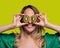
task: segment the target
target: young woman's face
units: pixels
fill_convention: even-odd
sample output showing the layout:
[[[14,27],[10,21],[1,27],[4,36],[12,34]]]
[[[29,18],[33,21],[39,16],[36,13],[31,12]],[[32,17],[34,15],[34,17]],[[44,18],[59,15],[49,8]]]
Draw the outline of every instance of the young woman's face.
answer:
[[[30,19],[27,26],[26,24],[24,27],[24,29],[30,33],[31,32],[35,30],[36,26],[37,25],[33,25]],[[34,11],[32,9],[28,8],[24,11],[24,14],[30,17],[32,17],[34,15]]]

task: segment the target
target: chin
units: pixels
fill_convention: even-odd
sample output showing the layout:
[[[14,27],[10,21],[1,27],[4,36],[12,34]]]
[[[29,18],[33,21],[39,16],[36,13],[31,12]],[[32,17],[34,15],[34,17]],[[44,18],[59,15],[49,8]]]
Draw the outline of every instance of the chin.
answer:
[[[35,27],[30,28],[26,27],[24,28],[28,33],[32,33],[35,29]]]
[[[27,29],[25,30],[29,33],[31,33],[35,30],[33,29]]]

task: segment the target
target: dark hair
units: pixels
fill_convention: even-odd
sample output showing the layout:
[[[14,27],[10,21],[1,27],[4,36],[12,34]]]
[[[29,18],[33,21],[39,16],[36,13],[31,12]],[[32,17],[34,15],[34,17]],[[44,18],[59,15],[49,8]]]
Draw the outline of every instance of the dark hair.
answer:
[[[25,6],[22,10],[21,13],[25,13],[24,12],[27,8],[31,8],[34,12],[35,14],[39,14],[39,12],[37,8],[31,5],[27,5],[29,6]]]

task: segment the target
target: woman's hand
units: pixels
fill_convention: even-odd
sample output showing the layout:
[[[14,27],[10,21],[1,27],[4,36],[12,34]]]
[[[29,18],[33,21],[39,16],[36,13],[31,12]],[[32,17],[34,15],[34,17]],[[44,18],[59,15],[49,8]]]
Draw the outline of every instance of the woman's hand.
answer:
[[[15,27],[19,27],[23,25],[26,25],[28,23],[21,23],[21,20],[24,15],[25,14],[18,14],[14,16],[14,22],[13,23]]]
[[[48,22],[46,18],[46,16],[43,12],[42,14],[40,13],[41,14],[36,14],[36,15],[40,21],[33,24],[35,24],[41,26],[46,26],[46,25]]]
[[[55,25],[48,22],[46,18],[46,16],[43,12],[42,14],[37,14],[35,15],[39,17],[37,18],[41,21],[39,22],[33,23],[40,26],[46,27],[53,30],[58,31],[56,32],[60,33],[60,26]]]

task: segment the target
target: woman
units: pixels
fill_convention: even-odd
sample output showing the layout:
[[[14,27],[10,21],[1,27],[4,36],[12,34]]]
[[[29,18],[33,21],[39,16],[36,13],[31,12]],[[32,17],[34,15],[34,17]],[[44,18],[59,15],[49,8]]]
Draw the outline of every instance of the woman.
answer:
[[[43,37],[42,35],[42,32],[46,31],[44,30],[44,26],[45,27],[52,29],[56,31],[58,32],[56,33],[60,33],[60,26],[57,26],[52,24],[47,21],[46,16],[44,13],[39,13],[39,12],[34,6],[30,5],[26,6],[22,9],[21,14],[18,14],[14,16],[14,22],[12,24],[4,26],[0,26],[0,48],[60,48],[59,45],[60,47],[58,35],[56,34],[53,35],[51,34],[46,33]],[[7,34],[9,35],[5,34],[2,34],[2,32],[10,29],[16,28],[19,27],[21,32],[22,33],[14,35],[13,33],[11,34]],[[34,16],[36,17],[33,17]],[[25,19],[26,18],[28,19]],[[32,18],[33,18],[33,19],[32,20]]]

